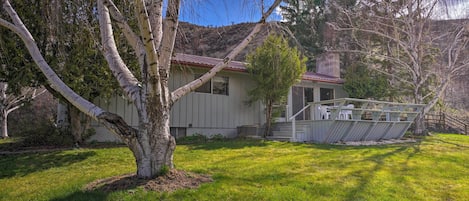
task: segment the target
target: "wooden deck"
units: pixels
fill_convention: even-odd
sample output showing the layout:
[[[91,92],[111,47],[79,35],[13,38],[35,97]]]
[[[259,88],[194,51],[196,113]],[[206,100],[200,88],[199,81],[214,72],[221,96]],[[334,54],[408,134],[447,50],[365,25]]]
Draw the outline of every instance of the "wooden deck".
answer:
[[[328,143],[355,141],[375,141],[401,138],[410,126],[415,118],[421,111],[424,105],[416,104],[408,104],[368,100],[344,98],[311,103],[303,109],[310,107],[311,120],[296,120],[295,116],[306,110],[302,110],[288,118],[289,122],[280,122],[275,124],[273,134],[273,138],[283,138],[295,142],[305,142]]]

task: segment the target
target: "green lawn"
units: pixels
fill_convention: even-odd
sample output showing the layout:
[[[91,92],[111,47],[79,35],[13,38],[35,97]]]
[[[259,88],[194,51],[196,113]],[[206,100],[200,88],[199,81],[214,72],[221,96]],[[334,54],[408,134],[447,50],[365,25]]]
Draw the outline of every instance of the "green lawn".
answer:
[[[175,162],[178,169],[213,175],[214,182],[205,184],[195,190],[180,190],[173,193],[146,192],[140,188],[111,193],[95,192],[85,192],[81,190],[86,184],[97,179],[133,172],[135,168],[131,153],[125,148],[84,149],[31,154],[23,154],[8,156],[0,156],[0,200],[381,200],[469,200],[469,136],[442,134],[426,137],[421,143],[378,146],[341,146],[262,141],[221,141],[178,146],[175,155]]]

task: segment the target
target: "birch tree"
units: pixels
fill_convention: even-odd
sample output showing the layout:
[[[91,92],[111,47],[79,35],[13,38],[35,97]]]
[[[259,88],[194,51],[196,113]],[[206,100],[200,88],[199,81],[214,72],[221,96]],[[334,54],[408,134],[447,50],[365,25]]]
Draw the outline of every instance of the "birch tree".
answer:
[[[352,9],[339,9],[341,15],[337,23],[330,23],[336,30],[350,33],[353,40],[348,42],[354,43],[353,47],[357,49],[335,49],[339,52],[352,52],[366,55],[371,68],[388,76],[392,84],[411,98],[411,102],[419,104],[426,104],[425,108],[415,121],[415,134],[423,134],[425,130],[424,117],[444,94],[451,80],[463,70],[469,67],[469,59],[465,51],[468,47],[469,38],[467,25],[460,22],[455,23],[454,26],[446,26],[447,30],[438,30],[432,18],[439,1],[435,0],[375,1],[371,0],[357,1],[357,6]]]
[[[9,137],[8,128],[8,118],[9,114],[46,91],[38,88],[44,79],[41,75],[37,75],[38,71],[32,63],[31,65],[31,58],[26,55],[27,51],[25,51],[21,41],[12,32],[0,26],[0,133],[0,137],[5,138]]]
[[[103,99],[109,98],[113,94],[121,92],[105,61],[100,51],[99,36],[94,30],[99,29],[97,20],[94,16],[93,11],[94,3],[86,0],[75,0],[72,2],[64,0],[55,0],[45,5],[46,13],[42,18],[43,24],[48,24],[45,35],[47,51],[45,51],[49,63],[65,83],[77,93],[87,100],[94,100],[99,97]],[[83,142],[89,133],[91,118],[85,115],[66,100],[62,96],[55,93],[60,102],[67,106],[66,111],[69,122],[64,122],[74,138],[74,142],[78,145]],[[126,57],[133,52],[123,50],[122,57]],[[116,39],[118,41],[123,39],[118,31]],[[116,44],[122,49],[127,48],[123,43]],[[128,64],[132,67],[131,71],[135,69],[135,62]]]
[[[134,0],[133,4],[138,25],[137,31],[128,23],[127,19],[112,0],[97,0],[97,14],[103,54],[114,76],[127,97],[132,101],[137,110],[139,123],[137,128],[130,127],[120,116],[106,111],[80,96],[63,83],[41,54],[33,38],[8,0],[1,0],[3,11],[7,13],[10,19],[0,19],[0,25],[9,29],[15,33],[22,39],[35,62],[47,78],[50,85],[71,103],[80,110],[108,128],[124,142],[132,152],[136,161],[138,178],[150,178],[162,174],[165,170],[173,168],[173,154],[176,144],[169,131],[170,112],[172,105],[182,97],[206,82],[225,67],[249,42],[260,30],[265,23],[267,18],[282,1],[277,0],[263,13],[261,18],[245,39],[239,44],[218,64],[199,78],[173,91],[169,90],[168,85],[171,69],[170,64],[179,20],[180,0],[167,0],[166,5],[166,14],[163,18],[163,0],[148,1],[142,0]],[[118,51],[114,35],[114,25],[122,31],[136,55],[136,59],[140,67],[140,76],[132,73]]]
[[[0,137],[5,138],[9,138],[8,131],[8,115],[12,112],[21,107],[26,103],[34,99],[45,92],[45,89],[40,89],[29,87],[23,88],[19,94],[8,92],[8,82],[0,82],[0,123],[1,133]]]

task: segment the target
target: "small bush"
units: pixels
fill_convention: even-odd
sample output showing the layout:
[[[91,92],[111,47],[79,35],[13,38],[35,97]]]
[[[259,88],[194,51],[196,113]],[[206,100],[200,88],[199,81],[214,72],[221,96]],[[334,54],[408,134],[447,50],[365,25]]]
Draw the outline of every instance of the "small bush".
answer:
[[[22,143],[25,146],[72,146],[74,143],[73,137],[69,131],[65,129],[60,129],[56,128],[52,123],[45,123],[41,124],[36,128],[23,131],[21,135],[25,138]]]
[[[208,139],[211,141],[222,141],[226,140],[225,136],[224,136],[221,134],[217,134],[212,136]]]
[[[193,144],[206,142],[208,139],[207,137],[201,134],[195,134],[191,136],[180,137],[182,138],[176,139],[176,142],[179,144]]]

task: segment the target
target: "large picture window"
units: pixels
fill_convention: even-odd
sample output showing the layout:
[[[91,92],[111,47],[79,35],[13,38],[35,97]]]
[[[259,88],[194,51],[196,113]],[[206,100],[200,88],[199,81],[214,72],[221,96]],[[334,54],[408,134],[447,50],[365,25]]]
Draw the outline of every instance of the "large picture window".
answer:
[[[225,76],[215,76],[209,81],[204,84],[195,90],[195,92],[205,93],[209,93],[223,95],[229,95],[229,78]],[[203,75],[201,74],[195,74],[194,79],[198,79]]]

